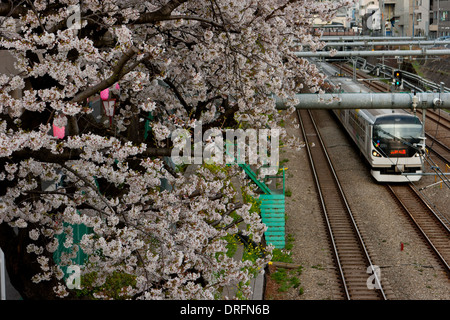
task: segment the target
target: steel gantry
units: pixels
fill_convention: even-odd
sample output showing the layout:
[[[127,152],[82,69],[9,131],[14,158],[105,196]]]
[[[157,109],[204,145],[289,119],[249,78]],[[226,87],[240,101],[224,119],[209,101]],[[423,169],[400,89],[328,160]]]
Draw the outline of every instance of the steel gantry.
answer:
[[[411,41],[425,40],[428,38],[424,37],[414,37],[406,36],[402,37],[380,36],[324,36],[319,39],[322,41],[349,41],[347,42],[356,41],[391,41],[391,42],[404,40]]]
[[[408,40],[402,41],[384,41],[364,40],[366,41],[342,42],[325,42],[323,47],[347,47],[370,46],[405,46],[405,45],[422,47],[423,46],[432,46],[445,45],[450,44],[450,40],[428,40],[406,41]],[[307,44],[302,44],[305,45]]]
[[[362,51],[317,51],[315,52],[309,51],[293,52],[298,57],[317,57],[328,58],[335,57],[333,58],[342,57],[352,57],[375,56],[425,56],[450,55],[450,49],[440,49],[432,50],[424,48],[417,50],[392,50]]]
[[[298,109],[407,109],[411,108],[432,109],[448,108],[450,105],[450,93],[421,92],[417,93],[372,93],[350,93],[298,94],[294,97],[299,101],[294,107]],[[276,109],[282,110],[288,108],[284,100],[275,97]]]

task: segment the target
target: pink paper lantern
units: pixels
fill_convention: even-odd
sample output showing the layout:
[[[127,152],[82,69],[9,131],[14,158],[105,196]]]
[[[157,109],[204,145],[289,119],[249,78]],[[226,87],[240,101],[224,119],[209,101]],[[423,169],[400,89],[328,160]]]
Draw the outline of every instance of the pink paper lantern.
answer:
[[[102,100],[106,100],[109,99],[109,88],[107,88],[105,89],[100,92],[100,96]]]
[[[105,115],[109,117],[110,123],[110,127],[112,124],[112,119],[114,115],[115,111],[115,106],[116,100],[114,99],[106,99],[108,100],[103,100],[102,102],[105,113]]]
[[[63,139],[65,135],[65,128],[64,126],[60,128],[61,127],[58,127],[53,124],[53,136],[59,138],[59,139]]]

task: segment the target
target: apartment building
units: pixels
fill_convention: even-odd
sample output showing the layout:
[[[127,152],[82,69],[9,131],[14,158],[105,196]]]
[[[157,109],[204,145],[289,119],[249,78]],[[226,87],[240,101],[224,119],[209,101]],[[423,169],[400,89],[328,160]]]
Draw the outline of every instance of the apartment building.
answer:
[[[450,36],[450,0],[429,0],[430,4],[429,18],[430,20],[429,30],[431,38],[436,38],[444,36]]]
[[[382,18],[385,28],[385,35],[400,36],[429,36],[430,14],[430,0],[382,0],[380,3],[380,7],[383,13]]]
[[[424,36],[432,39],[444,36],[450,36],[450,0],[382,0],[378,1],[371,1],[374,5],[378,4],[382,13],[382,25],[384,25],[384,35],[401,36]],[[360,4],[368,1],[366,0],[360,0]]]
[[[361,0],[356,4],[355,17],[355,25],[366,34],[393,36],[424,36],[432,39],[445,36],[450,36],[450,0]]]

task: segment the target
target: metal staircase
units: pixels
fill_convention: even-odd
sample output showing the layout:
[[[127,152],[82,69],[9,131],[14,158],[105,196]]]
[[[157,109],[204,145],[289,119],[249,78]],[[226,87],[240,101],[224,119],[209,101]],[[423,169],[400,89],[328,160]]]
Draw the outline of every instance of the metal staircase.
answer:
[[[259,197],[260,203],[261,217],[262,221],[268,228],[265,233],[265,239],[267,244],[272,244],[275,248],[282,249],[285,247],[285,168],[282,169],[282,176],[265,176],[264,181],[258,179],[257,174],[252,169],[250,165],[242,163],[237,164],[245,171],[247,175],[258,187],[262,193]],[[278,179],[282,177],[283,184],[282,189],[277,189],[276,183],[271,183],[274,187],[270,188],[266,182],[269,179]],[[229,147],[235,147],[234,143],[226,142],[226,146],[225,150],[228,155],[233,157],[235,162],[237,162],[234,153],[230,155]]]
[[[263,223],[268,227],[267,231],[265,233],[266,244],[272,244],[275,248],[282,249],[285,247],[285,194],[260,194],[261,206],[261,215]]]
[[[268,228],[265,234],[265,239],[267,244],[272,244],[275,248],[282,249],[285,247],[285,168],[282,169],[282,176],[266,176],[264,180],[282,178],[283,182],[283,189],[271,189],[265,182],[258,179],[256,175],[248,164],[238,164],[246,172],[248,176],[259,188],[264,193],[259,196],[260,203],[261,217],[262,221]]]

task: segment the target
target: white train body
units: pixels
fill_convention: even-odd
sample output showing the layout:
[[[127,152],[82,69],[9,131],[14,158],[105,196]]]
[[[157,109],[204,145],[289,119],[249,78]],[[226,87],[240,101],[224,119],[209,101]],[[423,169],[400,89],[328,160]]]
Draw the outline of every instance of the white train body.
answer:
[[[348,133],[369,163],[371,167],[371,174],[378,182],[407,182],[420,180],[423,166],[420,148],[423,148],[424,140],[421,121],[415,116],[409,114],[401,110],[379,109],[368,109],[364,110],[356,109],[346,109],[344,110],[333,110],[336,115],[341,122]],[[416,175],[406,175],[402,173],[413,174],[411,173],[420,173]]]

